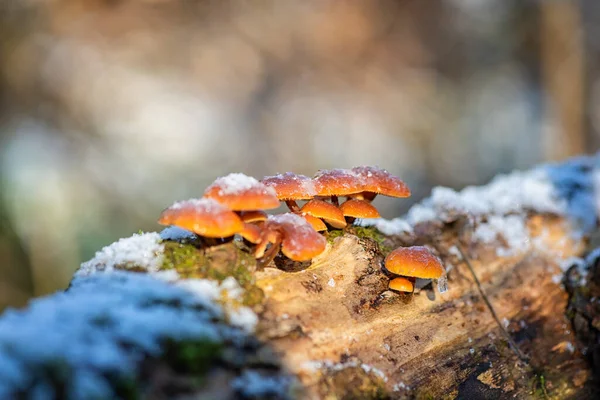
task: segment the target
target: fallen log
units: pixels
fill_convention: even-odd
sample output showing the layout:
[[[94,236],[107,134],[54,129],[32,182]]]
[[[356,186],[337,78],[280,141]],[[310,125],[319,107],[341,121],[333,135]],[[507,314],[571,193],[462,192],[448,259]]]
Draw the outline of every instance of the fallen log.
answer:
[[[567,398],[598,398],[597,380],[582,343],[575,336],[567,309],[569,297],[562,284],[565,269],[591,249],[590,238],[595,231],[598,211],[599,159],[588,157],[499,177],[486,186],[455,191],[440,187],[403,217],[328,233],[328,249],[310,263],[294,263],[282,257],[260,270],[241,240],[206,248],[191,234],[170,229],[162,232],[136,235],[100,250],[95,258],[81,265],[68,291],[38,300],[25,310],[7,312],[0,320],[0,394],[5,398],[43,393],[48,398],[418,398]],[[426,245],[445,262],[449,290],[421,281],[418,293],[404,294],[388,290],[389,275],[382,266],[383,259],[395,246]]]

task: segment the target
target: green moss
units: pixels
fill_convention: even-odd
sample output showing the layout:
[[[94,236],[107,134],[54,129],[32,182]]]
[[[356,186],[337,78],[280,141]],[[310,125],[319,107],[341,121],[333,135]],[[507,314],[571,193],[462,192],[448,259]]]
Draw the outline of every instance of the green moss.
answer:
[[[166,362],[177,372],[193,375],[198,378],[203,376],[220,358],[223,351],[223,345],[210,340],[195,340],[193,341],[179,341],[181,342],[170,341],[165,344],[162,359]]]
[[[334,229],[336,230],[331,230],[326,233],[326,238],[329,244],[333,244],[334,240],[339,237],[343,236],[345,232],[344,230]]]
[[[256,268],[256,260],[252,255],[243,249],[238,243],[233,241],[228,243],[203,249],[198,248],[191,244],[184,244],[172,241],[165,241],[163,264],[160,269],[164,270],[175,269],[183,279],[194,278],[222,281],[228,277],[234,277],[241,287],[245,289],[243,304],[249,306],[261,304],[264,299],[264,292],[255,285],[254,272]]]
[[[353,234],[362,239],[369,239],[377,243],[382,254],[385,255],[389,253],[392,249],[385,244],[385,236],[373,226],[364,227],[360,226],[353,226],[348,228],[348,232]]]
[[[117,399],[133,400],[138,399],[142,397],[139,391],[138,387],[140,384],[138,380],[133,376],[129,376],[125,377],[122,376],[111,380],[115,383],[113,388]]]
[[[531,393],[534,398],[545,399],[549,399],[548,393],[546,387],[546,379],[543,373],[538,373],[533,376],[530,381]]]

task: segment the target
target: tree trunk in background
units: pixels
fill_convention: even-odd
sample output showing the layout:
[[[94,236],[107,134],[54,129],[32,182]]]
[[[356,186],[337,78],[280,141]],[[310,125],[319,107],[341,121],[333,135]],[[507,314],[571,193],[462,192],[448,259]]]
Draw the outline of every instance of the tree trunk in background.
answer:
[[[540,3],[540,40],[541,50],[542,88],[547,96],[544,106],[545,112],[543,131],[546,160],[559,160],[586,152],[586,139],[584,121],[584,88],[586,84],[584,64],[584,47],[579,2],[569,1],[544,1]]]

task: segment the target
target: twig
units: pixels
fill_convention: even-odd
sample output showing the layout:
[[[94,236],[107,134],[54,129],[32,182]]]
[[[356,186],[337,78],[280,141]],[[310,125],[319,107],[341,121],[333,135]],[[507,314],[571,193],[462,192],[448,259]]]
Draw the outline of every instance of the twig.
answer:
[[[475,282],[477,288],[480,294],[487,306],[493,317],[500,329],[504,334],[510,346],[520,360],[528,364],[529,360],[519,349],[517,345],[512,338],[509,333],[502,324],[497,315],[493,307],[488,298],[484,292],[480,282],[469,259],[465,254],[460,245],[456,245],[460,253],[463,260],[467,266]]]

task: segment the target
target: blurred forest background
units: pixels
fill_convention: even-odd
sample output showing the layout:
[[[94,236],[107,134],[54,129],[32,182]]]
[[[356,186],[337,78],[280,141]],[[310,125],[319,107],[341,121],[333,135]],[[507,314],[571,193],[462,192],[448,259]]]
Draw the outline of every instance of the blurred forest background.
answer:
[[[415,193],[408,201],[376,199],[385,217],[397,216],[439,184],[456,188],[485,182],[498,173],[597,150],[600,144],[600,2],[596,0],[384,0],[380,1],[324,0],[0,0],[0,307],[23,304],[28,298],[66,287],[75,269],[103,246],[139,230],[160,230],[155,221],[161,210],[176,200],[199,196],[214,178],[237,170],[258,177],[288,171],[312,175],[317,169],[376,164],[404,178]]]

